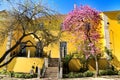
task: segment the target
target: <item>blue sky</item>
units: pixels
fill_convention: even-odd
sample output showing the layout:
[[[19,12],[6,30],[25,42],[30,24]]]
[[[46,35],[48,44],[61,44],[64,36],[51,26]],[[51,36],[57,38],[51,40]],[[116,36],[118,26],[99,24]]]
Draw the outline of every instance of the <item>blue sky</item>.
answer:
[[[91,7],[96,9],[100,11],[109,11],[113,10],[111,11],[116,10],[120,10],[120,0],[51,0],[51,3],[53,1],[56,6],[56,7],[58,11],[64,13],[62,14],[70,12],[73,8],[73,5],[76,4],[79,6],[82,5],[90,5]]]
[[[73,10],[73,5],[76,4],[79,6],[82,5],[90,5],[91,7],[96,9],[100,11],[109,11],[120,10],[120,0],[43,0],[44,4],[55,10],[59,12],[59,13],[66,14],[72,10]],[[7,9],[9,9],[10,5],[9,7],[8,5],[5,1],[3,2],[2,2],[0,6],[0,10]],[[15,0],[18,1],[20,0]]]

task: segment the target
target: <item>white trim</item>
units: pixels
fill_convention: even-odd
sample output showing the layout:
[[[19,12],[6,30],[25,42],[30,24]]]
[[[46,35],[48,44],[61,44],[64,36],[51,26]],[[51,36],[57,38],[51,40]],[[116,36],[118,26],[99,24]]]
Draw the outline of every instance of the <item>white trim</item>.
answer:
[[[108,17],[104,14],[103,13],[104,26],[105,39],[106,44],[105,45],[109,50],[110,48],[110,41],[109,28],[109,23],[108,25],[109,21],[108,23]]]

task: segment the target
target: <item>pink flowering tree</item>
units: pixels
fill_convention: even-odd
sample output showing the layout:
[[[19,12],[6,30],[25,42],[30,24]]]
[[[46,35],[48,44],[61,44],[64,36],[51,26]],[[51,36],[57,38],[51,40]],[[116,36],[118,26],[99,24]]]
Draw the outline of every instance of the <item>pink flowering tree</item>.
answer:
[[[75,9],[71,11],[66,17],[63,23],[62,31],[63,29],[63,31],[67,31],[73,34],[73,36],[77,36],[76,37],[75,41],[79,41],[79,50],[81,50],[84,54],[87,60],[90,56],[93,56],[95,60],[96,66],[96,76],[97,76],[99,72],[98,65],[98,58],[97,58],[100,53],[101,53],[100,50],[101,52],[101,47],[99,46],[100,42],[99,40],[101,39],[101,25],[100,27],[101,19],[100,12],[96,10],[91,8],[92,7],[86,6],[82,6],[78,7],[74,8]]]

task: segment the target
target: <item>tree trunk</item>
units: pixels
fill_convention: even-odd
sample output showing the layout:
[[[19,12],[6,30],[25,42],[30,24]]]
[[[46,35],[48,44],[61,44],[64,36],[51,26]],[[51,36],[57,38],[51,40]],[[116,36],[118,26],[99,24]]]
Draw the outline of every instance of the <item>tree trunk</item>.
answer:
[[[97,56],[95,54],[95,60],[96,70],[95,77],[98,77],[99,73],[99,69]]]
[[[1,58],[0,56],[0,63],[2,63],[6,58],[6,56],[8,56],[10,52],[14,50],[18,45],[19,47],[19,45],[21,42],[25,37],[30,35],[34,33],[29,33],[27,34],[23,34],[14,45],[3,54]],[[11,61],[13,61],[11,60],[15,57],[10,58],[7,62],[6,62],[0,65],[0,68],[4,66],[5,65],[6,65]],[[16,56],[15,54],[14,56]]]
[[[19,40],[14,44],[16,45],[14,45],[4,53],[0,59],[0,63],[5,59],[7,55],[17,47],[21,42],[24,37],[26,37],[26,35],[22,35],[24,36],[21,36]]]

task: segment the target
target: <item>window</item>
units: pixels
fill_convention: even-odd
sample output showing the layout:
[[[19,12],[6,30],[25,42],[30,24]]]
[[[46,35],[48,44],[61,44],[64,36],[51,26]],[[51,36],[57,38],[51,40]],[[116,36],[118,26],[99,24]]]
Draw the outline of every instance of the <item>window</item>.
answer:
[[[37,43],[36,46],[37,46],[36,51],[36,57],[42,57],[43,55],[43,49],[42,42],[41,41]]]
[[[63,59],[66,55],[67,53],[67,42],[63,41],[64,42],[60,42],[60,55]]]
[[[26,53],[26,43],[24,42],[23,41],[20,45],[20,50],[18,56],[21,57],[26,57],[27,56]]]

